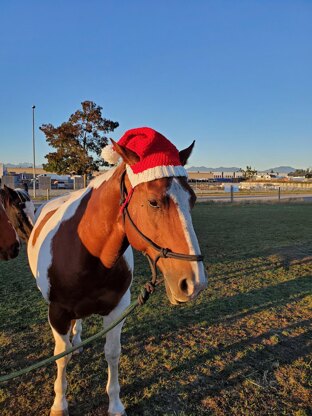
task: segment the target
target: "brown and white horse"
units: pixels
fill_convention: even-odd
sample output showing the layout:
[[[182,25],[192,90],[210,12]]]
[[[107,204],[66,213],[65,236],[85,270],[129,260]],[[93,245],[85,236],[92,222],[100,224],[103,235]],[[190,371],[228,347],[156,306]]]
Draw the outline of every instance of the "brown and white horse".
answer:
[[[20,242],[18,236],[7,215],[0,197],[0,260],[7,260],[15,258],[18,255],[20,247]]]
[[[131,189],[127,173],[124,177],[125,164],[132,164],[134,155],[119,146],[117,150],[123,159],[123,163],[98,177],[85,189],[51,201],[42,207],[28,243],[28,253],[30,265],[38,286],[49,305],[49,321],[55,340],[55,355],[80,342],[81,328],[80,319],[92,314],[104,315],[104,326],[108,325],[120,315],[130,302],[130,288],[133,272],[133,256],[131,246],[155,259],[157,253],[130,223],[127,217],[123,218],[120,208],[120,184],[123,177],[126,190]],[[140,184],[135,187],[128,205],[128,211],[139,230],[159,246],[167,247],[173,251],[200,258],[200,250],[192,223],[190,211],[196,199],[184,176],[158,179]],[[188,262],[170,258],[160,258],[157,264],[164,277],[168,297],[171,303],[176,304],[194,299],[207,284],[203,261],[192,261]],[[109,415],[124,415],[125,410],[119,396],[118,365],[121,347],[120,342],[121,323],[107,334],[105,346],[105,354],[108,365],[108,373],[107,391],[109,398]],[[51,416],[68,415],[68,404],[66,400],[66,365],[71,357],[67,357],[57,360],[57,377],[55,383],[55,399],[51,409]],[[180,152],[181,164],[185,164],[192,150],[192,146]],[[70,341],[71,331],[74,337]]]

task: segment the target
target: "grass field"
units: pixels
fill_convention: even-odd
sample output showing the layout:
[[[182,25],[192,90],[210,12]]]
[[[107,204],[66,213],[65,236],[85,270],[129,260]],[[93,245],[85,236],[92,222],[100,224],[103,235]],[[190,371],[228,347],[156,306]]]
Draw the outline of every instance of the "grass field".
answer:
[[[120,369],[121,395],[129,416],[192,415],[285,415],[304,416],[311,415],[311,382],[312,254],[312,205],[298,203],[294,204],[247,204],[243,205],[197,204],[194,210],[194,222],[209,273],[209,287],[193,304],[170,306],[162,286],[144,308],[138,309],[126,322],[122,337],[123,345]],[[47,310],[28,268],[25,252],[16,260],[0,263],[0,373],[4,374],[51,355],[54,347],[47,319]],[[102,341],[97,341],[72,359],[68,367],[68,395],[70,415],[89,416],[105,416],[108,402],[105,392],[106,372]],[[55,364],[9,382],[0,389],[0,415],[47,415],[53,400],[53,383],[56,369]],[[135,280],[132,292],[136,295],[141,284],[146,281],[148,273],[146,261],[141,255],[137,255]],[[101,318],[94,316],[84,322],[84,338],[101,330]]]

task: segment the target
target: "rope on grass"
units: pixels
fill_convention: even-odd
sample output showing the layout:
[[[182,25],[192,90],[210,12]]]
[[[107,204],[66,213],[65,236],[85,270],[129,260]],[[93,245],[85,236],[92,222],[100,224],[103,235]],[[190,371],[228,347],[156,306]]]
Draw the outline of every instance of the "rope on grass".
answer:
[[[0,377],[0,383],[3,383],[13,379],[21,376],[34,370],[48,365],[84,346],[104,336],[111,330],[127,317],[138,305],[142,305],[148,300],[149,296],[152,292],[144,287],[141,292],[138,299],[132,302],[118,318],[114,321],[106,328],[100,331],[96,334],[86,339],[80,343],[52,357],[47,358],[29,366]]]

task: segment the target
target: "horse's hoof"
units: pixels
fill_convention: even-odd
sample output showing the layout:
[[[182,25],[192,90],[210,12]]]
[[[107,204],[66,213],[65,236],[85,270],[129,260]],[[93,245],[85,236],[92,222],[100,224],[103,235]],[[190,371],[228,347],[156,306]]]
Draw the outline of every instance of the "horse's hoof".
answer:
[[[50,416],[69,416],[69,414],[68,409],[62,410],[55,410],[51,409],[50,414]]]

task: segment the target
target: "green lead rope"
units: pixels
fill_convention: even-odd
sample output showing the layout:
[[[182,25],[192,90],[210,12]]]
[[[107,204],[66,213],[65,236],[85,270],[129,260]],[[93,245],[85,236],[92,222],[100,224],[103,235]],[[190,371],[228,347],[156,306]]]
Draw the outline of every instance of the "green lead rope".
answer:
[[[133,301],[117,319],[110,325],[106,328],[100,331],[96,334],[88,338],[77,345],[70,348],[61,353],[43,360],[39,362],[20,370],[11,373],[0,377],[0,384],[23,375],[32,371],[39,368],[44,367],[57,360],[92,342],[99,338],[104,336],[117,325],[129,315],[137,306],[145,303],[149,297],[149,296],[152,291],[145,287],[142,291],[137,300]],[[152,286],[155,287],[155,285]]]

